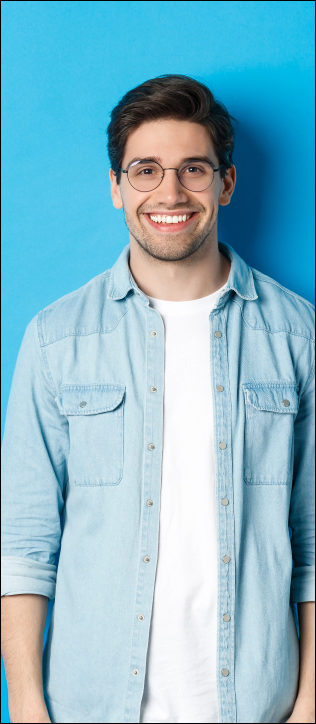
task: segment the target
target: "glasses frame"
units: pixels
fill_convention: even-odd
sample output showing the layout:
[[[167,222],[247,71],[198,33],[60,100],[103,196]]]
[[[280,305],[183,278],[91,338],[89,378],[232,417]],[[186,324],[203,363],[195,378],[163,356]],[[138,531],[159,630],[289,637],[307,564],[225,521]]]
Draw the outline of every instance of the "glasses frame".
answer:
[[[136,189],[132,184],[129,178],[128,173],[131,167],[142,161],[140,158],[139,160],[130,164],[126,170],[119,168],[120,172],[127,174],[127,179],[133,189],[141,193],[143,192],[146,193],[157,189],[162,182],[164,178],[165,172],[167,170],[175,170],[180,184],[187,190],[197,193],[203,192],[203,191],[208,189],[212,184],[214,180],[214,173],[220,170],[225,164],[221,164],[218,168],[214,168],[210,162],[203,160],[202,163],[208,163],[213,170],[213,178],[210,184],[204,189],[197,191],[192,189],[188,189],[182,182],[179,177],[179,171],[186,162],[182,163],[179,168],[170,167],[164,168],[156,161],[151,161],[151,163],[154,163],[160,167],[162,171],[162,176],[160,181],[157,186],[152,189],[148,189],[144,190]],[[196,158],[196,162],[200,161]],[[195,163],[193,159],[192,164]]]

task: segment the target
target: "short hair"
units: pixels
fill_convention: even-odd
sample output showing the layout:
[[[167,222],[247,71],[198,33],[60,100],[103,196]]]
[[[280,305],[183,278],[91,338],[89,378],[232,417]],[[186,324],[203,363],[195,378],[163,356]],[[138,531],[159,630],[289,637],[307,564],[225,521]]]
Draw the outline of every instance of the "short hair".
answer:
[[[186,75],[166,74],[146,81],[126,93],[112,110],[110,123],[107,128],[108,142],[108,151],[111,167],[116,175],[119,184],[121,174],[120,170],[128,137],[131,133],[144,123],[162,119],[177,119],[201,124],[209,131],[218,160],[223,166],[220,170],[221,177],[225,176],[227,168],[232,166],[232,155],[234,147],[234,132],[232,121],[236,120],[228,112],[225,106],[219,101],[215,99],[210,89],[202,83]]]

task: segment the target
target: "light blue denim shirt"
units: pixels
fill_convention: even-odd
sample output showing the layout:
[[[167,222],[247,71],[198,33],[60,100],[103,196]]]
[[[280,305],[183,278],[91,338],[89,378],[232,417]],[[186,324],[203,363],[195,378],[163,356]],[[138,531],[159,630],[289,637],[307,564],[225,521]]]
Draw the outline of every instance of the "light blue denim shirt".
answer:
[[[3,491],[2,594],[33,593],[56,597],[43,660],[44,691],[52,722],[139,722],[153,600],[158,547],[163,427],[164,367],[164,323],[130,274],[128,244],[112,267],[76,291],[65,296],[38,313],[28,325],[18,357],[9,402],[3,447]],[[290,713],[297,694],[299,653],[293,603],[314,600],[314,471],[314,316],[311,304],[245,263],[229,245],[220,243],[220,249],[232,262],[227,285],[209,317],[210,350],[215,443],[218,564],[217,676],[220,722],[284,722]]]

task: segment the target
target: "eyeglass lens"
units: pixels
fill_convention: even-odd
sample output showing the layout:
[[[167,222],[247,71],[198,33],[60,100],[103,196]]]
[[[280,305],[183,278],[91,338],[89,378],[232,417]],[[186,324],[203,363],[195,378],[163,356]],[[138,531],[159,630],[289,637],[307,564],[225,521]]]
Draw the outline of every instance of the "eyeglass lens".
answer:
[[[189,190],[196,191],[202,191],[208,188],[211,184],[214,178],[214,172],[212,166],[206,162],[200,161],[193,162],[189,162],[182,164],[178,171],[178,177],[182,185]],[[130,166],[128,170],[128,180],[135,190],[144,191],[151,191],[158,187],[163,177],[163,169],[158,163],[154,162],[138,161]]]

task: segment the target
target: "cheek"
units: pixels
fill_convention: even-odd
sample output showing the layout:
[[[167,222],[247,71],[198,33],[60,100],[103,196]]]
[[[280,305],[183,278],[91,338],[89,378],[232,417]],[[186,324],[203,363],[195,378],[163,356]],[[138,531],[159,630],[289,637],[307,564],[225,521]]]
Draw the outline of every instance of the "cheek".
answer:
[[[214,214],[216,214],[218,206],[218,199],[214,196],[207,195],[205,194],[202,198],[202,194],[201,193],[201,198],[199,200],[200,203],[204,208],[203,220],[212,218]]]
[[[124,190],[122,194],[122,198],[125,211],[129,217],[137,219],[141,213],[144,206],[144,204],[150,203],[150,197],[146,198],[145,194],[141,194],[135,191],[131,188],[130,190]]]

